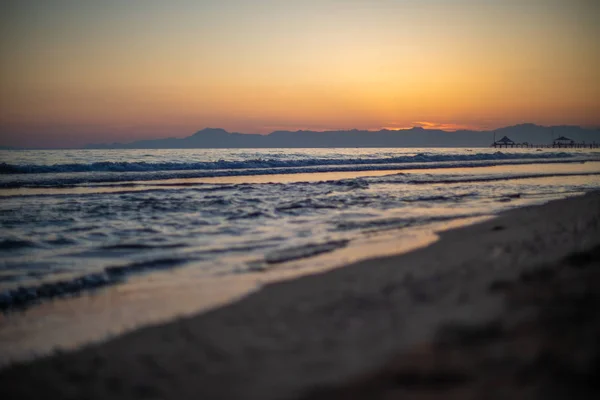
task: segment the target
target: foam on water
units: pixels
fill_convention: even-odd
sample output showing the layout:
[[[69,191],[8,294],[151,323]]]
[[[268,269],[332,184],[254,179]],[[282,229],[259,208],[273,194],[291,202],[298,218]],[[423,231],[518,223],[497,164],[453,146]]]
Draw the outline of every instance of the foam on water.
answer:
[[[207,170],[268,169],[275,168],[296,168],[316,166],[357,165],[370,165],[416,163],[433,163],[455,161],[531,160],[556,159],[571,158],[575,155],[564,152],[530,153],[513,154],[499,151],[491,153],[457,154],[442,154],[420,153],[412,155],[378,158],[354,158],[350,157],[328,158],[263,158],[231,161],[223,160],[203,162],[148,162],[144,161],[128,162],[105,161],[101,162],[57,164],[48,165],[44,164],[18,164],[0,163],[0,174],[27,174],[85,172],[137,172],[170,171]]]
[[[243,151],[239,150],[168,150],[92,150],[38,151],[34,158],[30,151],[0,151],[0,187],[10,188],[25,187],[47,187],[86,184],[101,184],[131,181],[142,181],[181,178],[270,175],[288,173],[312,173],[338,171],[369,171],[403,169],[428,169],[485,166],[505,164],[525,164],[590,161],[599,159],[599,153],[591,151],[558,152],[554,151],[534,151],[527,149],[518,149],[504,152],[493,149],[348,149],[266,150]]]

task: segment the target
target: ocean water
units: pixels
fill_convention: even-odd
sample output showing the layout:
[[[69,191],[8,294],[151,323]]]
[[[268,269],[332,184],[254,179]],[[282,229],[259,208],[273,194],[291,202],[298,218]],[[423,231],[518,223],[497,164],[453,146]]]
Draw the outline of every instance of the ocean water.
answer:
[[[336,262],[336,254],[370,237],[403,240],[409,230],[492,215],[506,209],[600,189],[600,152],[591,150],[473,149],[303,149],[199,150],[106,150],[0,151],[0,309],[6,312],[33,307],[52,299],[91,293],[118,285],[127,285],[143,276],[167,283],[185,271],[199,282],[216,276],[245,277],[292,269],[299,274],[315,265],[325,268]]]

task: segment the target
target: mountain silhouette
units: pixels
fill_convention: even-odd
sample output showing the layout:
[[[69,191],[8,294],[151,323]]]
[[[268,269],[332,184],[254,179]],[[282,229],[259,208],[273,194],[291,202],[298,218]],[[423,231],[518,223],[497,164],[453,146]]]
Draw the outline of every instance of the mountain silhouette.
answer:
[[[491,131],[478,131],[470,130],[448,131],[415,127],[409,129],[372,131],[360,130],[312,131],[305,130],[293,131],[275,131],[267,135],[232,133],[220,128],[205,128],[186,138],[171,138],[143,140],[129,143],[91,144],[84,147],[92,149],[174,149],[197,148],[321,148],[344,147],[487,147],[494,141],[494,132],[496,139],[506,136],[517,143],[526,142],[536,144],[550,144],[556,137],[567,136],[577,142],[600,142],[600,131],[576,126],[558,126],[548,127],[527,123],[502,128]]]

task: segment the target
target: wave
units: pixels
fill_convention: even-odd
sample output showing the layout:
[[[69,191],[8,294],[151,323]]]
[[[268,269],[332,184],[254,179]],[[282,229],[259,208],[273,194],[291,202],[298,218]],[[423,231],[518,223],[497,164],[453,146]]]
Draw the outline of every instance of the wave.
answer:
[[[89,273],[76,278],[52,282],[29,286],[21,286],[17,288],[0,291],[0,312],[22,309],[39,302],[43,300],[49,300],[72,295],[76,295],[88,291],[116,284],[123,283],[128,275],[154,270],[160,270],[171,269],[185,264],[187,260],[179,258],[166,258],[163,259],[135,262],[125,265],[107,267],[101,272]]]
[[[463,176],[464,177],[451,176],[453,175],[445,176],[441,175],[435,176],[428,175],[420,176],[409,176],[405,174],[397,174],[379,178],[374,178],[371,183],[402,184],[444,184],[467,183],[494,182],[508,180],[517,180],[537,178],[571,177],[582,176],[595,176],[600,175],[600,172],[571,172],[557,173],[553,172],[549,173],[542,172],[536,173],[525,173],[497,175]]]
[[[342,165],[371,165],[460,161],[522,160],[565,159],[574,157],[576,155],[564,152],[550,153],[504,153],[499,151],[494,153],[454,154],[434,154],[420,153],[413,155],[379,158],[321,158],[299,159],[259,159],[228,161],[224,160],[205,162],[160,162],[156,163],[142,162],[110,162],[76,163],[45,165],[33,164],[16,164],[0,163],[0,174],[31,174],[93,172],[132,172],[223,170],[289,168]]]
[[[185,171],[177,170],[169,171],[123,172],[119,173],[111,172],[64,173],[54,174],[49,173],[39,174],[0,174],[0,188],[66,188],[84,184],[88,187],[97,186],[138,186],[143,182],[177,179],[187,179],[244,176],[335,172],[382,171],[404,170],[483,167],[501,165],[546,164],[561,163],[575,163],[599,160],[597,158],[567,154],[555,153],[554,157],[516,158],[511,155],[505,159],[500,157],[495,159],[485,160],[478,159],[430,162],[418,162],[366,164],[349,164],[291,167],[217,170],[193,170]],[[181,182],[176,184],[170,183],[157,183],[156,186],[178,186],[193,185],[197,183]]]
[[[274,251],[265,255],[263,260],[268,264],[278,264],[300,259],[307,258],[336,250],[347,246],[350,240],[337,240],[323,243],[313,243],[300,246],[291,247]]]

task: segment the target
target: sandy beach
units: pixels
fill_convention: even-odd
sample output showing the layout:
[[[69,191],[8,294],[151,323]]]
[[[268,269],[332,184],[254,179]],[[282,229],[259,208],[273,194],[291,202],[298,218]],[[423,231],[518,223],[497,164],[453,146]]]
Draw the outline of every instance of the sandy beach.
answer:
[[[235,303],[196,316],[138,330],[105,342],[0,370],[0,397],[5,398],[65,398],[113,399],[124,398],[227,399],[468,398],[587,398],[597,390],[599,324],[594,311],[598,305],[598,273],[600,237],[600,193],[592,194],[509,211],[490,221],[441,233],[441,239],[430,246],[406,254],[365,260],[342,268],[269,285]]]

